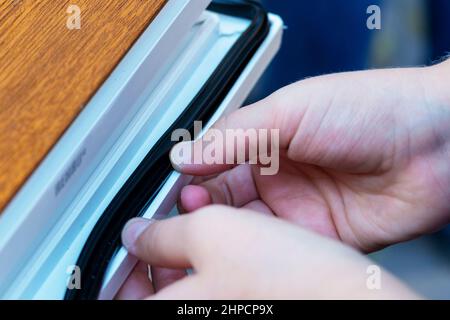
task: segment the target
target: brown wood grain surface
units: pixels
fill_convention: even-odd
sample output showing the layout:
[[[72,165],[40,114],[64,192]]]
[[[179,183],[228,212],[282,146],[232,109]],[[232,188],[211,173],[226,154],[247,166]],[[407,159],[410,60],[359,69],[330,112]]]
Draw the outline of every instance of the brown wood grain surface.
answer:
[[[0,213],[6,205],[64,132],[136,40],[164,5],[167,0],[0,0]],[[71,15],[67,12],[69,5],[77,5],[81,11],[81,28],[70,30],[66,24]]]

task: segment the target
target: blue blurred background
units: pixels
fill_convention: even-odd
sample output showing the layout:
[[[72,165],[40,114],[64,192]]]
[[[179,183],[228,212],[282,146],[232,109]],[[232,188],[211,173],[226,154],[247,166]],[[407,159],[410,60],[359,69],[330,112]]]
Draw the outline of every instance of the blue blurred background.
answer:
[[[281,50],[251,95],[248,102],[259,100],[281,87],[307,77],[336,72],[375,68],[426,65],[438,60],[450,52],[450,0],[262,0],[263,5],[270,11],[279,14],[284,20],[286,27]],[[405,243],[392,246],[371,255],[375,260],[428,298],[450,299],[450,228],[436,234]],[[378,5],[381,9],[381,30],[369,30],[366,26],[366,21],[369,16],[366,12],[369,5]]]

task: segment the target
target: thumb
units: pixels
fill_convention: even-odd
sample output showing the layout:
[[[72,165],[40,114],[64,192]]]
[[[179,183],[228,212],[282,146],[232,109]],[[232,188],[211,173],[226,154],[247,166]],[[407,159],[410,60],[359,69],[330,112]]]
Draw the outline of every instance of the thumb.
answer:
[[[200,138],[194,141],[181,142],[174,146],[170,154],[171,162],[175,169],[183,173],[199,176],[216,174],[248,161],[254,164],[258,163],[264,165],[270,164],[271,160],[278,157],[280,148],[286,148],[291,138],[288,128],[281,126],[282,119],[286,119],[278,98],[275,94],[263,100],[235,111],[221,118]]]

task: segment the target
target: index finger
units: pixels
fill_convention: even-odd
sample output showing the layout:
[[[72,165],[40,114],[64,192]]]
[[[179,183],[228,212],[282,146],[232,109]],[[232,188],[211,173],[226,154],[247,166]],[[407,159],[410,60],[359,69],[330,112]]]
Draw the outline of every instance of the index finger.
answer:
[[[135,256],[140,260],[145,262],[153,266],[180,269],[191,267],[192,263],[190,256],[189,239],[187,235],[187,217],[180,216],[169,219],[158,221],[141,218],[135,218],[130,220],[125,226],[122,232],[122,241],[128,252]]]

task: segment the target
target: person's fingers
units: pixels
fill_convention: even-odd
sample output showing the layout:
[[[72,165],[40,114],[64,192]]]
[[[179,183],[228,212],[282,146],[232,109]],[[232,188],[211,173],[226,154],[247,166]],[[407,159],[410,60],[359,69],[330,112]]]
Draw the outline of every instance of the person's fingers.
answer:
[[[120,300],[135,300],[142,299],[151,295],[155,292],[149,277],[148,265],[140,261],[135,267],[126,280],[117,294],[115,299]]]
[[[239,208],[250,202],[258,199],[258,193],[253,178],[252,167],[247,164],[243,164],[225,172],[209,180],[202,182],[199,186],[190,185],[183,188],[180,197],[180,206],[188,212],[191,212],[210,204],[222,204]]]
[[[208,295],[208,291],[206,288],[206,286],[198,275],[190,275],[164,288],[160,291],[153,295],[148,297],[148,299],[155,300],[196,300],[211,299],[211,296]]]
[[[157,267],[152,267],[151,270],[153,285],[156,292],[160,292],[159,291],[175,282],[180,280],[187,276],[186,270],[161,268]]]
[[[209,191],[205,187],[196,185],[189,185],[184,187],[181,191],[178,204],[178,209],[180,213],[191,212],[203,207],[212,203],[211,197]]]
[[[256,200],[252,201],[241,207],[244,209],[252,210],[253,211],[264,214],[273,216],[274,214],[270,207],[265,203],[261,200]]]
[[[231,218],[238,209],[225,206],[211,205],[196,211],[196,214],[181,215],[159,221],[152,221],[141,218],[134,218],[127,223],[122,232],[122,242],[128,252],[143,261],[155,267],[162,267],[174,269],[183,269],[192,268],[199,271],[211,258],[211,254],[217,248],[213,247],[221,242],[223,238],[227,238],[229,234],[233,232],[233,226],[237,221]]]
[[[399,152],[397,143],[408,137],[409,128],[403,132],[405,138],[399,140],[397,127],[403,131],[402,123],[398,123],[398,112],[393,112],[393,102],[382,93],[386,85],[386,79],[398,79],[396,73],[391,71],[364,71],[329,75],[303,80],[279,90],[267,98],[222,117],[199,139],[194,142],[182,142],[175,145],[171,152],[170,158],[175,169],[183,173],[193,175],[207,175],[221,172],[246,161],[256,160],[261,164],[272,164],[273,153],[285,151],[289,159],[299,162],[352,173],[364,173],[385,172],[391,168],[394,152]],[[364,91],[378,81],[381,85],[368,97]],[[355,90],[355,84],[361,90]]]
[[[189,226],[184,216],[177,216],[177,217],[160,221],[156,221],[139,218],[131,219],[125,226],[122,232],[122,240],[123,244],[131,254],[153,266],[179,269],[192,267],[189,255],[190,250],[189,245],[188,231]]]
[[[252,105],[247,106],[221,118],[208,130],[202,138],[194,142],[180,142],[171,151],[170,158],[175,169],[186,174],[197,175],[208,175],[218,173],[231,168],[236,164],[243,163],[251,158],[257,160],[260,153],[277,152],[279,148],[287,148],[294,133],[292,129],[297,122],[295,118],[284,115],[290,112],[280,107],[279,94],[275,94]],[[286,118],[290,119],[290,123],[286,125]],[[280,129],[278,133],[270,129]],[[279,132],[279,144],[276,136]],[[214,143],[221,139],[221,143]]]
[[[217,177],[218,173],[214,175],[204,176],[194,176],[190,184],[190,185],[184,187],[180,193],[180,197],[178,197],[177,204],[178,213],[182,214],[194,211],[204,206],[208,205],[212,203],[209,194],[206,189],[201,187],[197,188],[196,186],[204,182]],[[186,205],[188,209],[183,207],[183,202],[188,202]]]
[[[196,185],[198,185],[204,182],[212,179],[218,176],[220,173],[216,174],[210,175],[197,176],[194,176],[191,181],[191,184]]]

